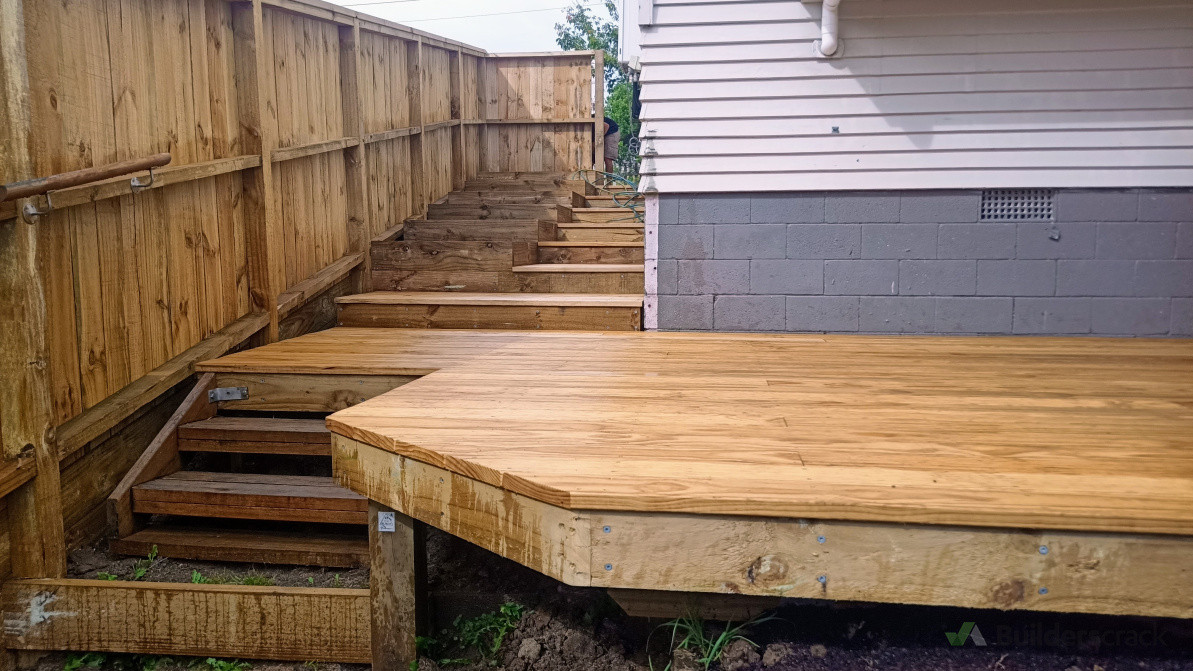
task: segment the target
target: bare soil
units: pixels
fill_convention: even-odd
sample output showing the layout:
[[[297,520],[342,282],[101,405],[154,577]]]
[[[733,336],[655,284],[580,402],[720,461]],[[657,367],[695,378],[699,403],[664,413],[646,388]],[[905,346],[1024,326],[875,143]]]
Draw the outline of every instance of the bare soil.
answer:
[[[776,611],[777,619],[749,630],[750,643],[736,642],[713,668],[725,671],[1076,671],[1193,671],[1193,622],[1150,618],[1111,617],[862,604],[843,604],[793,600]],[[508,600],[523,604],[526,611],[493,660],[442,666],[463,671],[577,671],[643,671],[653,666],[660,671],[671,661],[668,632],[658,628],[661,622],[628,617],[600,590],[569,587],[433,529],[428,534],[428,580],[437,609],[431,636],[449,638],[456,620],[492,611]],[[159,559],[150,566],[144,580],[190,582],[192,571],[227,582],[266,577],[279,586],[368,587],[368,571],[212,563]],[[101,547],[77,550],[71,554],[70,575],[94,578],[100,571],[128,578],[138,559],[115,557]],[[352,665],[254,663],[253,671],[361,671]],[[959,646],[950,645],[946,632],[957,632],[964,622],[974,622],[985,646],[977,646],[972,637]],[[42,661],[38,671],[60,671],[65,657],[57,654]],[[704,665],[680,654],[674,669],[704,669]],[[420,662],[422,671],[442,668],[432,659]],[[160,666],[153,671],[182,671],[191,667],[179,664],[177,669]],[[717,623],[707,623],[714,635]]]

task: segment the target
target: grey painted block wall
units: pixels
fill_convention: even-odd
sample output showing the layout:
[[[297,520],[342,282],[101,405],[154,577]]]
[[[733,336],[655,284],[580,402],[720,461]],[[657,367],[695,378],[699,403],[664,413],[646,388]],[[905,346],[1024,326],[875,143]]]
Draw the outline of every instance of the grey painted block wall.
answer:
[[[1122,336],[1193,336],[1193,189],[1058,190],[1053,223],[979,222],[980,191],[661,195],[658,235],[658,325],[662,330],[694,330],[971,334],[1070,334]]]

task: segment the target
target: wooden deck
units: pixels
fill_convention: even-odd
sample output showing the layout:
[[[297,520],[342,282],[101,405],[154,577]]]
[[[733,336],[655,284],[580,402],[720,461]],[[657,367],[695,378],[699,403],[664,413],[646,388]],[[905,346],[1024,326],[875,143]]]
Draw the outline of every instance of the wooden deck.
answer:
[[[206,370],[424,375],[421,379],[330,416],[337,476],[358,493],[572,584],[1033,609],[1193,616],[1193,341],[1023,338],[962,338],[649,333],[540,333],[335,329],[212,361]]]

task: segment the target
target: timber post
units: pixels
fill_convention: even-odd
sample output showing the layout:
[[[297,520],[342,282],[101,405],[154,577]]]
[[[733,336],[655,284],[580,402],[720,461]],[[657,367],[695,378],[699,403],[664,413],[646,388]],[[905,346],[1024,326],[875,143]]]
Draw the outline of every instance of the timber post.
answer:
[[[38,251],[39,227],[18,217],[0,224],[0,425],[4,459],[32,456],[38,469],[36,477],[13,492],[8,502],[13,575],[23,577],[60,577],[65,575],[66,565],[58,454],[53,426],[46,327],[47,316],[44,280]],[[0,179],[3,183],[34,177],[30,146],[31,123],[29,104],[29,86],[22,0],[0,0]],[[17,202],[21,210],[27,201]]]
[[[372,666],[375,671],[407,671],[417,658],[416,634],[424,628],[420,625],[427,619],[425,591],[426,573],[425,525],[374,501],[369,502],[370,591],[372,634]]]

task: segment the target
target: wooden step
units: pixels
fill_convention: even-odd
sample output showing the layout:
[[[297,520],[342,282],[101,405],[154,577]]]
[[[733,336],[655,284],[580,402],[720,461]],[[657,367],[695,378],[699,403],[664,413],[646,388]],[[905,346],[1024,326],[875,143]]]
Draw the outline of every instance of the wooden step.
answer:
[[[644,212],[644,200],[640,195],[634,196],[628,193],[624,195],[616,195],[586,196],[582,197],[586,207],[593,208],[609,208],[632,204],[639,211]]]
[[[338,485],[330,477],[181,471],[135,486],[132,491],[133,511],[139,513],[224,518],[352,524],[365,524],[367,516],[367,499]]]
[[[285,564],[348,568],[368,565],[369,555],[367,537],[363,534],[322,534],[285,532],[270,530],[223,529],[162,525],[147,528],[111,543],[111,550],[119,554],[144,557],[156,546],[159,556],[190,560],[237,562],[261,564]]]
[[[641,329],[642,295],[628,295],[542,293],[374,292],[338,298],[340,326],[406,328],[606,330],[629,331]]]
[[[563,264],[568,263],[590,263],[601,264],[608,263],[623,264],[644,262],[644,244],[640,242],[585,242],[563,241],[538,242],[539,263]]]
[[[575,194],[571,191],[561,190],[522,190],[498,191],[484,189],[459,191],[450,193],[436,202],[438,204],[464,205],[497,204],[561,205],[571,205],[574,201]]]
[[[621,223],[608,223],[593,222],[589,223],[561,223],[556,226],[558,241],[585,242],[640,242],[644,240],[644,228],[642,224],[633,222]]]
[[[559,190],[582,194],[596,191],[581,180],[528,178],[515,180],[503,179],[475,178],[466,182],[463,191],[472,191],[504,192],[530,190],[542,191]]]
[[[537,260],[537,243],[525,241],[447,241],[397,241],[371,245],[372,267],[371,280],[374,289],[393,291],[510,291],[512,267]]]
[[[331,456],[331,435],[322,419],[295,419],[260,417],[217,417],[180,426],[178,432],[179,451],[225,452],[251,454],[304,455]]]
[[[490,219],[486,220],[469,219],[465,220],[412,220],[405,221],[404,238],[407,242],[437,240],[464,240],[491,241],[495,240],[522,241],[554,240],[557,235],[555,222],[547,220]]]
[[[635,210],[627,207],[592,207],[588,208],[571,208],[571,222],[611,222],[642,225],[636,218]],[[645,211],[639,208],[638,216]]]
[[[513,267],[513,273],[516,277],[518,291],[536,293],[592,293],[641,295],[644,290],[644,264],[529,264]]]
[[[559,221],[561,217],[560,210],[562,206],[534,204],[464,204],[437,203],[429,205],[426,219],[450,219],[454,220],[465,219],[543,219]]]

